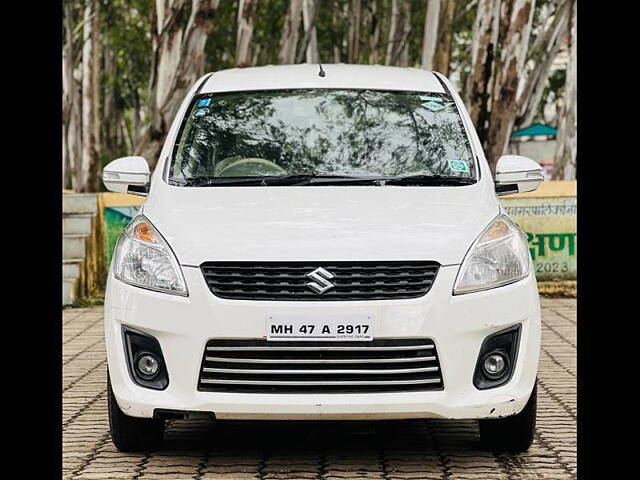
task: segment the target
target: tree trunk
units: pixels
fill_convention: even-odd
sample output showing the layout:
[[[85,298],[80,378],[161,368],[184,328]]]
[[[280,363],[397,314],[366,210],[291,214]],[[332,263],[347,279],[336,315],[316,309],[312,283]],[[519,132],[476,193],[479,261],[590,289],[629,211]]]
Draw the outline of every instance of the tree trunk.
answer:
[[[403,31],[402,40],[400,45],[399,60],[399,65],[406,68],[409,64],[409,52],[408,43],[410,32],[411,34],[410,0],[406,0],[402,2],[403,8]]]
[[[333,8],[331,21],[332,29],[332,49],[333,63],[341,63],[342,59],[341,50],[343,41],[341,31],[339,28],[340,21],[342,18],[342,13],[339,8],[335,5],[335,1],[331,3]]]
[[[113,85],[109,82],[105,82],[103,94],[102,93],[103,103],[102,118],[100,122],[101,126],[101,137],[102,151],[112,157],[116,149],[115,134],[117,123],[117,118],[118,110],[115,104],[115,93]],[[104,75],[108,78],[112,78],[116,73],[115,54],[111,48],[106,47],[103,57],[104,63]]]
[[[212,17],[218,6],[220,0],[192,0],[191,12],[186,27],[178,22],[186,14],[185,0],[156,0],[155,25],[152,34],[153,59],[151,71],[148,97],[149,101],[150,120],[137,146],[135,154],[144,156],[149,162],[151,168],[155,167],[167,132],[187,92],[192,85],[204,72],[204,48],[207,37],[212,28]]]
[[[74,65],[71,75],[72,80],[71,93],[71,100],[72,104],[67,132],[67,140],[69,155],[69,163],[70,175],[67,175],[71,182],[71,188],[76,192],[80,190],[79,179],[79,172],[81,164],[82,150],[82,119],[81,80],[82,76],[81,71],[81,65]]]
[[[75,189],[75,169],[79,159],[80,149],[79,141],[80,137],[77,133],[79,126],[78,116],[79,112],[79,105],[77,81],[74,76],[76,51],[74,47],[73,30],[73,8],[71,2],[65,2],[64,7],[64,19],[65,41],[63,48],[63,119],[62,123],[63,131],[63,153],[63,188]]]
[[[440,16],[438,32],[438,37],[435,54],[434,65],[435,70],[448,76],[450,72],[450,60],[452,47],[453,31],[453,23],[456,7],[456,0],[443,0],[443,4],[440,10]]]
[[[492,79],[494,58],[496,53],[498,32],[497,23],[499,19],[500,0],[479,0],[473,27],[471,51],[471,67],[465,91],[465,102],[472,120],[476,128],[481,141],[485,140],[489,108],[488,107]]]
[[[440,8],[441,0],[429,0],[425,17],[425,21],[422,51],[422,68],[428,70],[434,70],[434,60],[438,35],[438,26],[440,18]]]
[[[100,27],[99,23],[100,19],[96,12],[93,22],[92,35],[92,64],[91,68],[92,72],[92,109],[93,119],[92,117],[94,159],[89,174],[88,183],[90,191],[98,191],[100,183],[100,171],[101,167],[100,160],[100,152],[102,151],[101,136],[101,78],[102,66],[101,68],[104,46],[100,36]]]
[[[298,42],[300,24],[302,7],[302,0],[290,0],[286,16],[284,22],[283,30],[280,42],[280,49],[278,57],[278,64],[293,64],[295,60]]]
[[[302,44],[305,59],[307,63],[319,63],[319,56],[317,36],[316,26],[316,22],[318,7],[318,0],[303,0],[303,5],[302,9],[303,17],[303,23],[305,34]],[[302,61],[301,54],[299,54],[297,60],[298,63]]]
[[[529,54],[529,58],[535,61],[535,66],[527,76],[521,93],[518,100],[519,114],[515,124],[518,128],[527,126],[534,122],[551,67],[557,55],[564,38],[571,6],[571,0],[566,0],[558,7],[550,26],[546,30],[539,34]]]
[[[566,80],[564,90],[564,104],[558,131],[555,159],[556,168],[554,174],[554,179],[573,180],[577,179],[577,73],[576,69],[577,59],[577,39],[576,35],[577,13],[577,0],[572,0],[572,9],[569,24],[569,51],[570,55],[566,75]]]
[[[392,5],[388,39],[385,61],[385,65],[395,65],[405,66],[408,62],[408,56],[407,41],[409,33],[410,18],[409,17],[410,12],[408,2],[404,0],[392,0]]]
[[[369,4],[368,11],[369,39],[368,43],[369,47],[369,64],[378,64],[378,49],[380,34],[380,19],[377,10],[377,2],[373,1]]]
[[[78,176],[77,181],[77,190],[81,192],[86,192],[90,191],[90,174],[95,162],[96,153],[95,152],[94,120],[93,79],[93,51],[94,44],[93,29],[94,21],[93,19],[95,11],[94,6],[94,0],[87,0],[84,11],[82,61],[82,102],[81,106],[82,116],[82,125],[81,129],[82,141],[82,146],[80,167],[77,172]]]
[[[256,19],[258,0],[239,0],[238,17],[237,21],[238,27],[236,42],[236,53],[235,60],[236,66],[243,67],[252,65],[251,43]]]
[[[67,78],[66,70],[68,67],[66,64],[64,46],[63,48],[62,78],[63,88],[63,116],[61,138],[62,136],[62,172],[61,185],[64,190],[66,187],[66,174],[68,158],[68,153],[66,141],[66,126],[68,123],[68,115],[67,111],[68,95]]]
[[[348,46],[348,58],[347,63],[353,64],[358,63],[359,56],[360,36],[361,14],[361,0],[351,0],[350,8],[349,21]]]
[[[388,41],[386,51],[385,61],[385,65],[391,65],[392,58],[395,50],[394,46],[397,36],[397,30],[399,29],[400,15],[400,0],[392,0],[391,9],[389,28]]]
[[[489,118],[490,129],[487,134],[485,151],[490,167],[494,170],[498,158],[506,152],[510,136],[518,111],[517,98],[518,84],[523,72],[527,54],[535,0],[516,0],[511,3],[504,5],[500,20],[501,35],[500,42],[500,48],[495,63],[495,79],[492,91],[492,103]]]

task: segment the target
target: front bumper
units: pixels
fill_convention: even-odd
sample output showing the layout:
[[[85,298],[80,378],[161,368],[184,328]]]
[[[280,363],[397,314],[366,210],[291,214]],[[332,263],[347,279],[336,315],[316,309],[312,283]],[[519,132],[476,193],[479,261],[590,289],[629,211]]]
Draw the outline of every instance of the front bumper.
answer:
[[[522,281],[492,290],[457,296],[451,294],[458,266],[442,266],[431,289],[421,298],[405,300],[325,302],[244,301],[219,299],[210,292],[199,268],[183,267],[190,296],[180,297],[146,290],[124,284],[109,274],[105,303],[105,331],[109,371],[116,400],[125,414],[137,417],[152,417],[155,409],[212,412],[220,419],[350,419],[447,418],[465,419],[502,417],[515,414],[523,409],[531,393],[537,373],[540,343],[540,309],[534,273]],[[318,314],[361,313],[373,314],[375,338],[429,338],[436,342],[445,389],[441,391],[377,393],[275,394],[204,392],[196,390],[205,343],[212,338],[245,339],[265,338],[265,318],[267,314],[291,313],[296,311]],[[501,387],[480,391],[473,386],[473,374],[482,341],[490,334],[516,324],[522,325],[516,368],[509,382]],[[170,385],[163,391],[147,389],[134,384],[127,369],[121,331],[122,324],[147,333],[159,340],[167,366]]]

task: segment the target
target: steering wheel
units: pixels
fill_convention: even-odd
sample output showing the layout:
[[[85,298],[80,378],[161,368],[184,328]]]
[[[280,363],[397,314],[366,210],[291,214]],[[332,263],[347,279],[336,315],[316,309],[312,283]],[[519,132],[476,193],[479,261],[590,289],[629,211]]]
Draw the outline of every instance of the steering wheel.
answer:
[[[230,157],[223,160],[217,164],[214,170],[214,175],[218,177],[253,176],[284,175],[288,173],[284,169],[272,161],[260,158],[252,157]]]

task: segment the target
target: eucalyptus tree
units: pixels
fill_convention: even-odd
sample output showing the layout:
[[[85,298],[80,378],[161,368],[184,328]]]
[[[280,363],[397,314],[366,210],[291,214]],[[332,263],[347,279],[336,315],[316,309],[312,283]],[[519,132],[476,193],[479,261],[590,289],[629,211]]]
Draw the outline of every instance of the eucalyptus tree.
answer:
[[[252,40],[257,14],[258,0],[239,0],[237,22],[236,50],[235,57],[236,66],[244,67],[252,64],[252,52],[251,50]]]
[[[220,0],[192,0],[189,6],[185,0],[155,0],[155,19],[151,34],[152,58],[148,97],[149,122],[136,149],[136,154],[144,156],[153,168],[157,162],[165,136],[186,93],[191,86],[204,72],[205,63],[204,54],[206,40],[213,27],[213,18]],[[180,20],[187,18],[186,22]]]
[[[303,0],[290,0],[285,17],[280,39],[278,59],[278,64],[291,64],[295,62],[296,53],[297,49],[302,11],[302,4]]]
[[[577,173],[577,39],[576,35],[577,15],[577,1],[573,0],[571,12],[569,32],[569,60],[566,73],[566,80],[564,88],[564,105],[560,118],[557,141],[557,147],[555,156],[557,166],[554,174],[555,178],[562,180],[575,180]]]
[[[571,5],[575,5],[576,0],[542,0],[538,3],[551,12],[537,17],[536,35],[531,35],[536,5],[536,0],[479,0],[476,8],[471,47],[471,66],[466,85],[465,99],[471,116],[485,147],[490,166],[494,168],[499,157],[506,151],[510,135],[517,121],[531,120],[535,117],[542,93],[547,82],[551,65],[559,49]]]

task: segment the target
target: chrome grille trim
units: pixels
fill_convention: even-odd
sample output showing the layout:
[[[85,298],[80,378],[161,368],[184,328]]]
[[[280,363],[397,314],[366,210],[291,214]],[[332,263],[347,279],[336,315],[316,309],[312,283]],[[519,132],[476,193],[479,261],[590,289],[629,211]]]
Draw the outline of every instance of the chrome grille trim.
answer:
[[[344,386],[369,385],[404,385],[427,384],[439,383],[440,379],[423,379],[425,380],[387,381],[329,381],[323,382],[323,385]],[[206,379],[201,382],[208,384],[224,384],[247,385],[268,385],[275,386],[279,385],[296,386],[317,386],[317,382],[307,381],[255,381],[233,380],[216,380]]]
[[[397,392],[423,390],[442,390],[444,386],[436,347],[431,339],[375,339],[365,345],[361,342],[314,342],[290,341],[268,342],[264,340],[210,340],[204,350],[198,385],[199,391],[258,393],[360,393]]]
[[[307,363],[312,364],[328,364],[353,363],[352,359],[336,359],[332,360],[310,359],[303,360],[299,359],[260,359],[238,358],[210,357],[206,356],[204,361],[213,362],[222,362],[258,364],[303,364]],[[427,357],[381,359],[363,358],[358,360],[358,363],[407,363],[421,361],[436,361],[436,356],[431,356]]]
[[[375,346],[371,347],[367,346],[307,346],[277,346],[250,346],[228,347],[207,347],[207,351],[367,351],[371,352],[376,351],[418,350],[424,350],[433,349],[434,345],[416,346],[409,345],[407,346],[385,346],[381,347]]]
[[[427,367],[421,368],[399,369],[369,370],[361,369],[343,369],[311,370],[304,370],[300,369],[292,370],[282,370],[278,369],[274,370],[260,369],[246,369],[216,368],[204,367],[201,371],[209,373],[233,373],[256,374],[292,375],[335,374],[356,374],[371,375],[394,374],[416,373],[423,372],[434,372],[439,370],[438,367]]]

